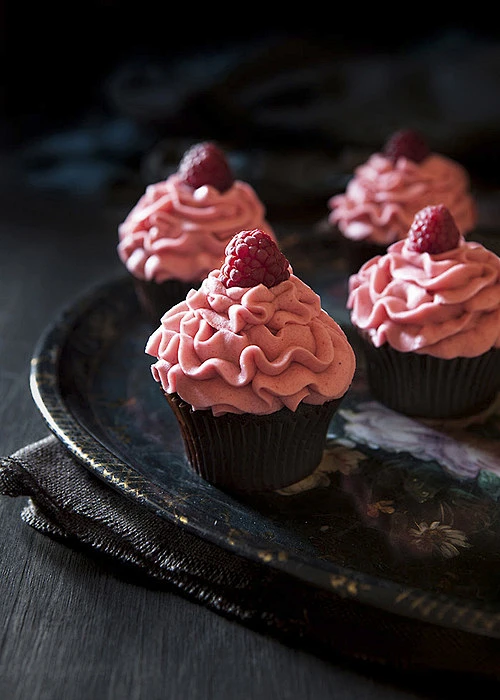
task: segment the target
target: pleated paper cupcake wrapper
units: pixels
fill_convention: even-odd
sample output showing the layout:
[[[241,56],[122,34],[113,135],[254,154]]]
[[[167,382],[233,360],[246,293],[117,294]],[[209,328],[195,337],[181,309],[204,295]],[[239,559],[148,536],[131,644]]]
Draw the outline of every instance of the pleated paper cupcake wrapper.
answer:
[[[156,327],[160,325],[160,320],[164,313],[173,306],[185,299],[187,294],[191,289],[199,287],[201,283],[191,282],[183,282],[179,280],[167,280],[161,283],[133,278],[134,286],[139,303],[146,316],[151,322]]]
[[[481,412],[493,403],[500,388],[500,351],[494,348],[480,356],[471,358],[461,357],[450,359],[443,359],[424,354],[408,353],[399,352],[387,344],[376,349],[366,338],[360,336],[366,362],[366,370],[367,380],[373,397],[390,408],[409,416],[421,418],[451,419],[468,417]]]
[[[221,488],[245,493],[270,491],[279,489],[297,482],[311,474],[321,461],[329,422],[343,399],[331,401],[319,406],[301,403],[295,412],[285,408],[268,415],[233,414],[229,413],[215,417],[210,410],[194,410],[176,394],[165,394],[179,422],[188,459],[193,469],[205,480]]]

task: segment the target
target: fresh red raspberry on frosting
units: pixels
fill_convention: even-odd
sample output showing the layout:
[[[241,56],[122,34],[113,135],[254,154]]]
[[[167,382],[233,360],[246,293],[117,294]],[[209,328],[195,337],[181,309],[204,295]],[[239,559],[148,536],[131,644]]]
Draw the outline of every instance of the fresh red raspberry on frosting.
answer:
[[[384,147],[383,151],[385,156],[394,163],[401,157],[414,161],[416,164],[421,162],[430,154],[430,149],[426,140],[418,131],[411,129],[403,129],[396,132],[389,138]]]
[[[212,142],[207,141],[194,145],[185,152],[179,164],[177,172],[179,180],[187,184],[195,189],[205,185],[209,185],[217,189],[221,194],[230,188],[234,181],[234,177],[225,155],[219,147]]]
[[[290,278],[289,262],[269,235],[259,229],[241,231],[230,240],[225,250],[225,260],[221,268],[219,276],[226,288],[235,287],[252,287],[262,284],[270,288]]]
[[[421,253],[437,254],[442,253],[457,247],[460,239],[460,233],[452,216],[447,207],[441,204],[428,206],[420,210],[415,216],[407,238],[407,247],[411,250]]]

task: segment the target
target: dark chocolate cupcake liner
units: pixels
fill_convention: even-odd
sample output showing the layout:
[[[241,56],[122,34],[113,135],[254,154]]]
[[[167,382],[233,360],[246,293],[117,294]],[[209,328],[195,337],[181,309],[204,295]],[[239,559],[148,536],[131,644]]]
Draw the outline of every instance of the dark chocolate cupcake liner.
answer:
[[[373,397],[390,408],[406,415],[420,418],[435,419],[447,419],[464,418],[484,411],[495,400],[500,389],[500,351],[494,348],[477,357],[459,357],[451,359],[444,359],[424,354],[408,353],[399,352],[387,344],[377,348],[367,339],[360,334],[362,348],[366,362],[366,377]]]
[[[194,410],[176,394],[165,394],[178,420],[188,459],[193,469],[205,480],[221,488],[245,493],[270,491],[283,488],[299,481],[312,473],[321,461],[329,422],[343,399],[331,401],[321,405],[300,404],[295,412],[285,408],[268,415],[235,414],[229,413],[215,417],[210,410]]]
[[[202,282],[185,282],[178,280],[167,280],[161,283],[133,278],[136,294],[141,307],[147,317],[154,326],[159,326],[160,319],[171,307],[184,300],[188,292],[199,287]]]

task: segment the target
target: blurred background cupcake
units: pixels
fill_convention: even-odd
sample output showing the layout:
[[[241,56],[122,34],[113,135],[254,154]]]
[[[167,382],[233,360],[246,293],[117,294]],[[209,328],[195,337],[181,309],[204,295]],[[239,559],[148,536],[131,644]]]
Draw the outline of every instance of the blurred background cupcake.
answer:
[[[424,136],[416,129],[403,129],[392,134],[380,152],[375,152],[362,164],[355,168],[344,192],[333,196],[328,200],[329,213],[328,221],[337,236],[347,261],[349,272],[354,272],[367,260],[376,255],[385,253],[388,245],[406,236],[417,211],[428,205],[443,204],[449,209],[460,232],[465,236],[473,230],[477,222],[476,204],[470,189],[470,178],[465,168],[455,161],[443,155],[432,152]]]
[[[392,409],[410,416],[434,419],[460,418],[478,415],[492,406],[500,388],[500,258],[478,242],[466,241],[459,231],[449,210],[443,205],[427,206],[416,214],[407,238],[392,244],[385,255],[372,258],[349,278],[349,295],[347,303],[353,325],[359,336],[360,348],[364,354],[367,378],[373,397]]]
[[[265,218],[265,208],[255,191],[248,183],[235,179],[224,152],[214,142],[201,142],[190,147],[183,156],[176,171],[163,180],[149,186],[118,228],[119,235],[118,254],[133,279],[141,306],[154,324],[158,323],[162,314],[185,297],[190,288],[196,288],[211,270],[219,267],[224,257],[225,247],[233,235],[242,229],[260,227],[274,238],[274,231]]]

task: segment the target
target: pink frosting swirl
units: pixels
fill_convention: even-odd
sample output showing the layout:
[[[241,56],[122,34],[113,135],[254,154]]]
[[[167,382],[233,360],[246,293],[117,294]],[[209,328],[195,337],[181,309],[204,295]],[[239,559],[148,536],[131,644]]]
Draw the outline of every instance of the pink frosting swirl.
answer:
[[[177,279],[187,282],[200,282],[212,270],[219,267],[224,257],[225,247],[234,234],[246,229],[260,228],[276,240],[274,232],[265,219],[265,209],[252,187],[247,183],[236,180],[230,188],[223,193],[209,185],[193,189],[179,181],[176,173],[166,180],[149,186],[119,228],[118,255],[134,277],[160,283],[169,279]]]
[[[477,214],[474,200],[469,191],[470,183],[468,174],[462,166],[448,158],[432,153],[420,163],[400,157],[395,164],[380,153],[375,153],[362,165],[357,168],[344,193],[331,197],[328,203],[330,209],[329,220],[331,224],[336,225],[345,237],[354,240],[366,240],[372,243],[386,246],[395,241],[405,238],[417,211],[428,205],[443,204],[450,210],[461,233],[465,235],[476,226]]]
[[[170,309],[161,319],[161,326],[149,337],[145,352],[158,359],[152,366],[153,376],[166,393],[177,393],[195,409],[212,409],[213,414],[235,413],[270,414],[286,406],[294,412],[300,402],[319,404],[342,397],[351,384],[355,369],[355,354],[342,329],[321,307],[319,296],[292,273],[289,279],[271,288],[260,285],[250,288],[226,288],[218,278],[219,270],[213,270],[197,291],[191,290],[184,301]]]
[[[347,306],[351,311],[351,320],[354,326],[367,333],[375,347],[379,347],[385,343],[402,352],[423,353],[446,359],[477,356],[494,347],[500,348],[500,258],[477,242],[466,242],[462,237],[457,248],[435,255],[409,250],[407,241],[399,241],[391,245],[384,256],[376,256],[362,266],[358,272],[349,278],[349,291]]]

